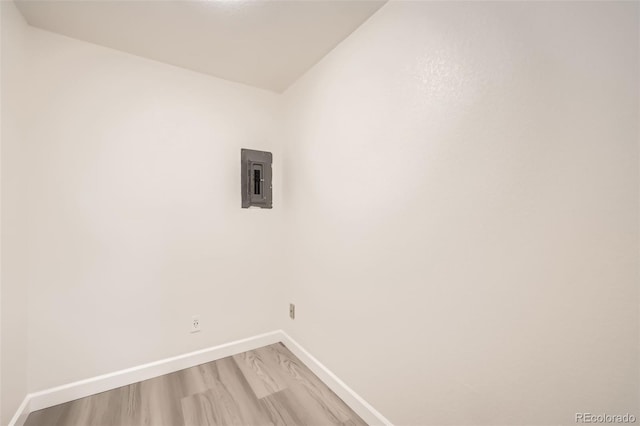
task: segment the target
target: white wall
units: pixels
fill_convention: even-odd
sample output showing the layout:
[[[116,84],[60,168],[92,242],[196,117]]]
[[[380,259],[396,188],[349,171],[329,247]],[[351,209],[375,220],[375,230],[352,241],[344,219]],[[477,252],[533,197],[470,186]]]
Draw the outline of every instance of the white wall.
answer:
[[[288,112],[284,183],[286,219],[289,227],[287,261],[291,271],[287,296],[297,304],[297,318],[285,328],[305,347],[397,425],[528,424],[575,424],[575,412],[639,414],[638,212],[638,3],[594,2],[390,2],[285,93]]]
[[[0,316],[0,424],[7,424],[26,394],[27,386],[27,338],[25,324],[27,320],[27,288],[25,279],[25,245],[24,235],[26,224],[23,214],[26,200],[22,185],[24,176],[26,162],[22,132],[23,90],[25,81],[23,80],[27,24],[12,2],[0,1],[1,56],[0,75],[1,106],[0,131],[0,175],[1,231]]]
[[[575,411],[633,413],[639,416],[638,216],[638,3],[535,2],[469,3],[395,1],[388,4],[281,97],[23,26],[11,3],[2,2],[2,159],[1,388],[4,425],[26,393],[283,327],[395,424],[574,424]],[[275,207],[272,211],[239,209],[239,151],[242,146],[275,152]],[[255,251],[264,256],[250,263],[264,274],[259,282],[250,277],[245,263]],[[187,333],[191,315],[199,313],[204,330],[195,336]],[[288,301],[297,303],[296,321],[286,319]],[[286,139],[282,141],[280,106],[284,100]],[[25,53],[28,67],[18,67]]]
[[[278,136],[278,95],[236,84],[30,28],[27,120],[29,209],[28,258],[29,263],[28,382],[30,392],[277,329],[277,305],[274,287],[280,285],[281,170],[281,142]],[[275,156],[274,210],[240,209],[240,148],[271,150]],[[192,313],[200,315],[202,333],[189,334]],[[249,271],[260,273],[258,280]]]

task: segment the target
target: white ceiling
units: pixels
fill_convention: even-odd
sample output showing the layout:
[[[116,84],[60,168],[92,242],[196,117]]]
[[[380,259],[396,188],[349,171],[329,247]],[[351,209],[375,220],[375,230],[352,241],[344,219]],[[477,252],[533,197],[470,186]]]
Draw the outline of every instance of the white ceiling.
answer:
[[[283,91],[380,8],[387,0],[194,0],[139,0],[133,1],[111,0],[15,0],[16,4],[28,22],[33,26],[97,44],[226,79],[278,92]]]

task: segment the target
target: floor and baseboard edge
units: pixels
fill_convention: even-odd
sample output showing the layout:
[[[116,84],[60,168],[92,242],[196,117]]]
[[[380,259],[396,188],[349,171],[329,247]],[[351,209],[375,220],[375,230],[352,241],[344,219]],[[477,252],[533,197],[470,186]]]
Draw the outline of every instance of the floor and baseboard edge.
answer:
[[[334,392],[364,420],[371,425],[392,425],[389,421],[288,335],[282,329],[271,332],[161,360],[118,371],[28,394],[10,422],[8,426],[23,426],[30,412],[42,409],[163,375],[279,342],[284,344],[324,382]]]
[[[27,414],[19,417],[17,412],[9,426],[22,426],[27,416],[31,412],[99,393],[191,367],[282,341],[282,334],[279,330],[270,332],[212,347],[168,358],[126,369],[90,378],[44,390],[28,394],[21,408]]]
[[[13,417],[9,422],[9,426],[23,426],[28,416],[31,411],[30,406],[30,397],[31,396],[27,395],[22,402]]]
[[[368,425],[379,425],[392,426],[392,423],[387,419],[365,400],[348,386],[338,377],[319,361],[314,357],[284,331],[282,331],[283,338],[282,343],[310,369],[339,397],[365,421]]]

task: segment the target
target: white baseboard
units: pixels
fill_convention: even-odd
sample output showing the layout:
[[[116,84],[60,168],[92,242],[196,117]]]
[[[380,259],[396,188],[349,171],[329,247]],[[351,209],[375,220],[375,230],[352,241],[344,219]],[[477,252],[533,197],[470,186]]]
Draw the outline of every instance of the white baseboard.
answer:
[[[131,384],[205,363],[282,341],[282,334],[279,330],[271,332],[232,342],[161,360],[71,383],[32,393],[27,395],[29,412],[39,410],[70,401]],[[18,422],[14,426],[21,426]]]
[[[369,425],[378,425],[393,426],[391,422],[380,413],[365,400],[349,387],[339,378],[325,366],[321,363],[286,333],[282,331],[282,343],[308,367],[338,396],[352,409]]]
[[[8,426],[23,426],[29,413],[35,411],[127,385],[209,362],[279,342],[283,343],[344,401],[348,405],[370,425],[391,425],[391,423],[282,330],[267,333],[209,348],[149,363],[107,374],[28,394],[10,422]]]
[[[28,416],[31,411],[30,406],[30,399],[29,395],[27,395],[10,421],[8,426],[23,426]]]

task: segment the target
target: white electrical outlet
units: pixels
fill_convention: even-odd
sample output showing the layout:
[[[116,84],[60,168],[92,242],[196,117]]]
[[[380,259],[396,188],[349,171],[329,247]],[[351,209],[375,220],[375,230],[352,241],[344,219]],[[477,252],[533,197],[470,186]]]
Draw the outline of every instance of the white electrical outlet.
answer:
[[[193,316],[192,317],[191,328],[190,332],[192,333],[196,333],[201,331],[200,324],[199,316],[195,315]]]

